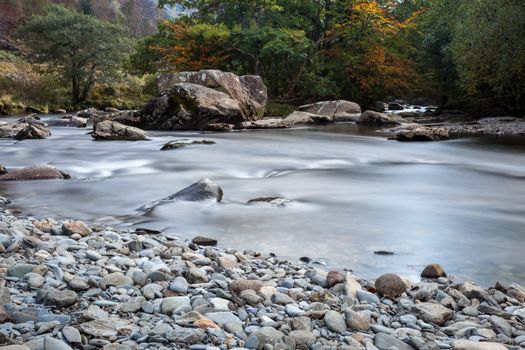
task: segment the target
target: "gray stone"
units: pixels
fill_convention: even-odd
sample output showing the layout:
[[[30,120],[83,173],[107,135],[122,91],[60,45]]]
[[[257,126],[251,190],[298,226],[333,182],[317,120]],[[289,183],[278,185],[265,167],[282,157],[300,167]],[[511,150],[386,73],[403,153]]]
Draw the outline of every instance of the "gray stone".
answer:
[[[345,311],[346,324],[349,328],[356,331],[367,331],[370,327],[370,317],[366,314],[362,312],[356,312],[349,308],[348,307]]]
[[[374,338],[374,344],[378,349],[383,350],[392,350],[392,348],[396,348],[398,350],[415,350],[415,348],[399,339],[391,335],[384,333],[377,333]]]
[[[345,332],[347,328],[346,325],[345,321],[342,315],[336,311],[330,310],[325,314],[324,319],[325,325],[331,330],[337,333],[341,333]]]
[[[12,266],[7,269],[7,275],[13,277],[21,278],[25,276],[28,273],[32,272],[36,265],[24,263],[19,263]]]
[[[425,303],[419,303],[412,307],[411,312],[412,314],[426,322],[433,323],[439,325],[443,325],[447,321],[453,318],[454,312],[440,304],[427,302]]]
[[[75,328],[71,326],[66,326],[62,329],[62,333],[64,337],[69,343],[74,344],[80,344],[82,340],[81,341],[81,336],[79,331]]]
[[[161,304],[160,309],[163,314],[172,315],[173,311],[182,306],[191,306],[190,302],[190,298],[186,296],[177,296],[175,297],[168,297],[163,299]]]

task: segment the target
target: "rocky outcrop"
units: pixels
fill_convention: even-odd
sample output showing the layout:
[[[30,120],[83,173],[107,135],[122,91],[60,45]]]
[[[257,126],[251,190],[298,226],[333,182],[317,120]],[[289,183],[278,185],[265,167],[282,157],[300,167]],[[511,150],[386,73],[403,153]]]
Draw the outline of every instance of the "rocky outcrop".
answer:
[[[312,104],[300,106],[296,111],[310,113],[319,116],[323,116],[332,117],[334,121],[356,121],[359,117],[361,113],[361,107],[357,103],[349,101],[343,100],[336,100],[332,101],[325,101],[319,102]]]
[[[70,175],[55,168],[55,167],[48,165],[43,166],[34,166],[26,168],[16,170],[8,172],[5,174],[0,176],[0,181],[20,181],[37,180],[60,179],[71,179]]]
[[[138,128],[125,125],[112,121],[104,121],[98,123],[94,125],[92,136],[95,140],[117,140],[132,141],[147,140],[147,134],[142,130]]]
[[[46,127],[42,125],[38,124],[28,124],[15,135],[14,138],[18,140],[31,139],[43,139],[48,137],[51,135],[50,130]]]
[[[404,120],[400,117],[394,114],[389,114],[383,113],[367,110],[362,114],[356,122],[357,124],[374,126],[387,125],[400,125]]]
[[[361,107],[356,103],[343,100],[337,100],[333,101],[325,101],[307,105],[302,105],[284,119],[285,122],[294,125],[324,124],[336,121],[356,121],[361,114]]]
[[[179,130],[199,130],[206,129],[211,124],[230,124],[240,127],[243,122],[259,120],[264,113],[267,97],[266,87],[259,76],[249,76],[239,77],[234,74],[215,70],[204,70],[197,72],[184,72],[161,76],[158,80],[158,88],[162,91],[140,110],[134,113],[123,115],[117,114],[114,119],[126,124],[146,129]]]
[[[157,80],[157,88],[159,92],[167,90],[178,84],[185,83],[197,84],[226,94],[234,100],[238,101],[240,107],[244,116],[249,117],[255,116],[259,118],[262,117],[265,111],[267,99],[267,90],[260,76],[251,75],[243,76],[238,76],[232,73],[218,70],[203,70],[195,72],[183,72],[161,75]]]

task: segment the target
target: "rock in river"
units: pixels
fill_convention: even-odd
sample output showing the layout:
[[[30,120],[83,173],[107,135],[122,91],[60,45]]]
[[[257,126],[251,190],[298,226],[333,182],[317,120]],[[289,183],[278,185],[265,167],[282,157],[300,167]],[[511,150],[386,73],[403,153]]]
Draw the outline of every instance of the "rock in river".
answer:
[[[18,140],[31,139],[43,139],[48,137],[51,135],[50,130],[46,127],[42,125],[36,124],[29,124],[17,133],[14,138]]]
[[[214,200],[218,202],[222,201],[223,195],[223,191],[221,187],[214,183],[209,179],[205,178],[178,192],[173,195],[166,198],[166,200],[196,201]]]
[[[326,116],[330,117],[335,121],[356,121],[359,117],[361,113],[361,107],[357,103],[349,101],[343,100],[334,100],[332,101],[325,101],[319,102],[312,104],[300,106],[297,111],[301,112],[305,112],[320,116]]]
[[[117,122],[111,121],[102,121],[94,125],[94,129],[92,135],[95,140],[116,140],[133,141],[146,140],[147,136],[146,132],[138,128],[121,124]]]
[[[0,176],[0,181],[16,181],[37,180],[60,179],[70,179],[70,175],[55,168],[55,167],[48,165],[42,166],[34,166],[26,168],[16,170],[12,171]]]
[[[438,127],[429,127],[417,125],[415,126],[408,126],[395,134],[392,139],[399,141],[407,142],[414,141],[436,141],[445,140],[449,138],[449,133],[446,129]]]
[[[394,114],[389,114],[366,110],[360,117],[357,121],[356,124],[376,126],[381,125],[398,125],[403,122],[403,118],[398,116]]]
[[[174,140],[167,143],[161,148],[161,151],[176,149],[185,147],[189,145],[194,145],[198,144],[209,145],[215,144],[215,142],[210,140],[198,140],[182,139],[180,140]]]
[[[246,121],[254,121],[262,117],[266,106],[267,94],[266,88],[259,76],[238,76],[232,73],[215,70],[204,70],[196,72],[182,72],[160,76],[158,80],[159,94],[140,110],[128,118],[131,125],[137,126],[148,129],[206,129],[209,124],[224,123],[239,126]]]

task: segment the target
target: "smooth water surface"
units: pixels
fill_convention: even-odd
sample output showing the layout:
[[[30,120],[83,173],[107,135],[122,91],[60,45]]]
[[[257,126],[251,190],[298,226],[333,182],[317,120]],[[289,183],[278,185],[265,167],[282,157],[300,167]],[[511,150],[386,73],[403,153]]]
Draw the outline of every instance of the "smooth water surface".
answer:
[[[40,217],[75,218],[98,224],[157,228],[188,238],[199,234],[218,238],[221,246],[264,251],[295,259],[303,256],[324,259],[330,267],[352,269],[358,276],[375,277],[384,272],[397,272],[415,280],[425,264],[435,262],[443,264],[449,274],[487,284],[498,280],[525,283],[525,144],[510,140],[473,138],[435,143],[403,143],[386,140],[385,136],[360,130],[352,123],[324,127],[206,134],[183,132],[155,132],[151,141],[131,142],[118,141],[94,142],[87,133],[90,129],[52,128],[52,137],[45,140],[0,140],[0,164],[12,168],[43,164],[51,164],[71,174],[73,180],[0,183],[0,193],[9,197],[25,214]],[[156,208],[150,216],[143,216],[136,209],[147,203],[166,197],[207,176],[221,186],[225,193],[223,203],[172,202]],[[204,138],[216,141],[217,145],[196,145],[172,151],[159,151],[163,144],[177,138]],[[247,200],[261,196],[277,196],[292,200],[292,204],[283,208],[266,204],[246,205]],[[377,250],[394,251],[395,255],[388,256],[374,255]]]

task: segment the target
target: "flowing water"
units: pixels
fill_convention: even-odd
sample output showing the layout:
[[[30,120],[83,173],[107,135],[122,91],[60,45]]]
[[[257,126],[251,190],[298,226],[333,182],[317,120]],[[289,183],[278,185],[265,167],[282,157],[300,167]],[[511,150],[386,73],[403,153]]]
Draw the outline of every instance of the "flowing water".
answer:
[[[487,284],[498,280],[525,283],[525,143],[511,139],[469,138],[437,143],[401,143],[388,140],[382,135],[359,129],[350,123],[323,127],[207,134],[184,132],[154,132],[152,140],[143,142],[93,141],[85,129],[52,127],[52,137],[44,140],[0,140],[0,163],[10,169],[38,164],[51,164],[71,174],[74,179],[66,181],[41,181],[0,183],[0,193],[13,199],[13,205],[36,217],[74,218],[100,224],[161,229],[187,239],[198,234],[218,238],[220,246],[263,251],[294,259],[305,256],[325,261],[328,267],[347,268],[364,277],[376,277],[383,272],[395,272],[416,279],[423,266],[435,262],[443,264],[449,274]],[[136,209],[147,203],[166,197],[207,176],[222,187],[225,194],[223,203],[174,202],[157,207],[150,216],[143,216]],[[172,151],[158,151],[165,142],[181,137],[214,140],[216,145],[196,145]],[[288,207],[276,207],[268,204],[246,205],[247,200],[261,196],[278,196],[294,201]],[[395,252],[387,256],[373,254],[379,250]]]

